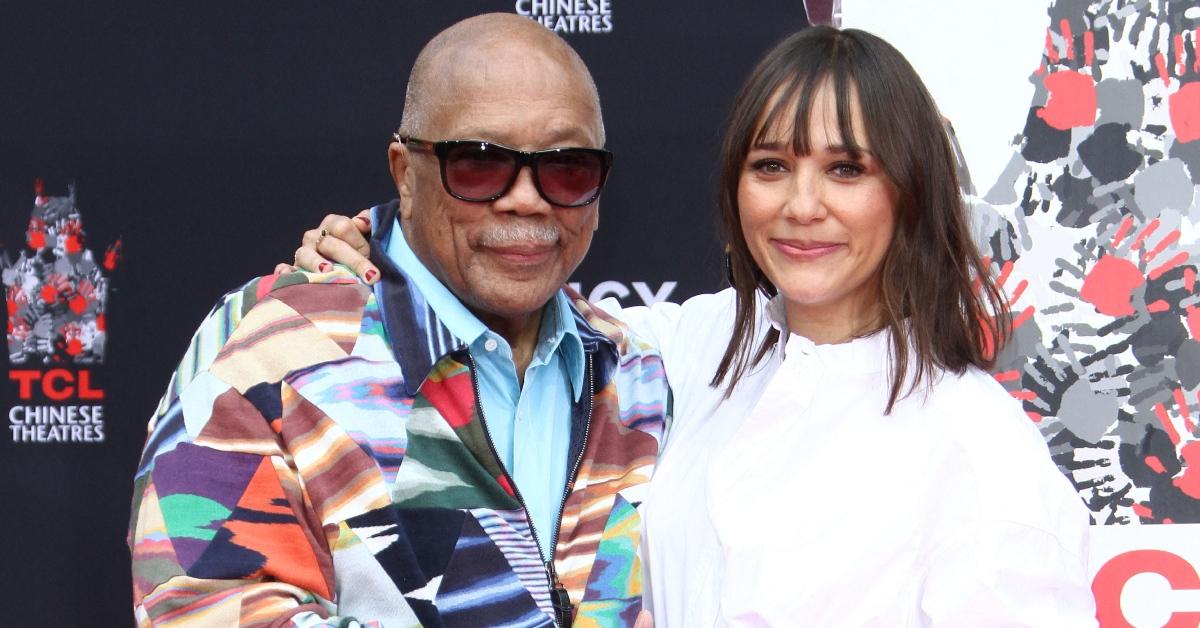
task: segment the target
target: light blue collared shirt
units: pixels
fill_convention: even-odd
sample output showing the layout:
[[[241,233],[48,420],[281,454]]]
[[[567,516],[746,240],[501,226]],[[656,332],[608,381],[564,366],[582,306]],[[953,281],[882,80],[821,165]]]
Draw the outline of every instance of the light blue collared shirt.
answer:
[[[567,296],[558,290],[543,310],[537,347],[524,376],[524,386],[519,385],[510,345],[503,337],[488,328],[463,305],[461,301],[426,268],[408,245],[397,220],[386,250],[388,256],[413,283],[440,320],[454,336],[467,343],[475,364],[484,421],[500,459],[511,476],[525,503],[545,560],[550,559],[567,477],[573,403],[581,398],[585,366],[584,350]]]

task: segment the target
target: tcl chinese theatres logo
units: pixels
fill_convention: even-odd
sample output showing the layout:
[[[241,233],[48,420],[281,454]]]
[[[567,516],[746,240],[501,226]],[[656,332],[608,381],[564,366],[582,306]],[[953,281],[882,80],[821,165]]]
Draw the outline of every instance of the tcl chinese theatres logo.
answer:
[[[33,207],[25,236],[26,245],[13,263],[6,251],[0,257],[7,310],[7,342],[9,359],[8,386],[15,389],[19,404],[6,409],[13,443],[101,443],[105,440],[104,392],[100,385],[101,373],[91,366],[104,362],[107,335],[106,314],[109,278],[118,261],[120,240],[108,248],[100,261],[85,246],[85,234],[73,187],[65,197],[45,196],[41,181],[36,181]]]

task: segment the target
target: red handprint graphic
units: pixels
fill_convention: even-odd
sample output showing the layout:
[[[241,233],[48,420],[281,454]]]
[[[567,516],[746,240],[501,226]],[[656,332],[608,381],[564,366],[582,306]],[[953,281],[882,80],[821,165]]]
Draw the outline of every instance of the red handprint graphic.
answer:
[[[109,246],[101,265],[97,263],[91,251],[86,249],[82,219],[75,203],[74,189],[66,197],[49,197],[44,194],[42,182],[35,183],[34,205],[26,236],[27,250],[22,251],[14,263],[5,255],[0,257],[0,270],[5,288],[8,324],[7,333],[10,364],[23,364],[35,360],[45,363],[72,362],[82,364],[103,362],[106,335],[104,317],[108,288],[108,274],[117,267],[121,241]]]
[[[1098,523],[1200,522],[1200,433],[1200,297],[1196,293],[1196,233],[1191,216],[1198,210],[1197,185],[1200,181],[1200,18],[1187,2],[1158,0],[1147,3],[1110,0],[1083,6],[1064,2],[1051,5],[1042,61],[1030,77],[1036,90],[1023,131],[1014,142],[1016,166],[983,197],[972,199],[982,226],[977,234],[1010,290],[1015,327],[1010,343],[998,357],[995,377],[1021,402],[1050,444],[1052,454],[1089,504]]]

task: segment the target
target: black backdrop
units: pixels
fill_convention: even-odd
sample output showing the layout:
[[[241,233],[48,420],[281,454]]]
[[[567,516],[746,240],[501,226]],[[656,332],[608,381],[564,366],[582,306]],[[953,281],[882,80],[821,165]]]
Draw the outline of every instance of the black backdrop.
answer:
[[[125,539],[133,472],[149,417],[194,327],[223,292],[291,257],[300,233],[330,211],[352,212],[394,195],[384,156],[389,135],[398,123],[407,71],[420,46],[439,30],[468,15],[530,6],[529,1],[394,1],[350,3],[218,3],[0,3],[0,248],[12,259],[22,251],[37,179],[44,180],[47,194],[62,197],[73,182],[89,248],[98,255],[120,237],[123,257],[111,277],[107,316],[108,342],[105,362],[89,366],[94,386],[104,389],[105,440],[100,443],[29,443],[0,436],[1,616],[8,625],[119,626],[131,624],[128,554]],[[586,292],[608,280],[628,288],[627,304],[641,303],[631,283],[644,282],[652,293],[665,281],[678,282],[670,301],[722,286],[713,208],[715,159],[721,122],[737,86],[759,54],[806,21],[801,1],[759,0],[753,3],[611,0],[611,33],[564,35],[590,65],[601,93],[616,169],[603,198],[600,229],[587,260],[574,277]],[[17,384],[8,377],[0,385],[0,410],[19,405]]]

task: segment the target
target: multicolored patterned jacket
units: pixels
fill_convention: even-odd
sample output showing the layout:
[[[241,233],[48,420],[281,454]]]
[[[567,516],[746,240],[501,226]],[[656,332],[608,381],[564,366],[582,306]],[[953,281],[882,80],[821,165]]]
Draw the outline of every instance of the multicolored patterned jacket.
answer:
[[[520,497],[495,454],[480,414],[470,357],[389,260],[375,258],[384,275],[373,291],[344,271],[264,277],[227,296],[200,326],[149,427],[148,441],[136,476],[131,529],[135,613],[140,625],[437,626],[547,626],[556,623],[551,581],[557,578],[574,608],[574,626],[629,626],[641,607],[638,506],[653,469],[668,408],[668,394],[659,353],[632,339],[577,298],[577,323],[587,355],[589,390],[573,412],[569,478],[552,561],[544,565]]]

